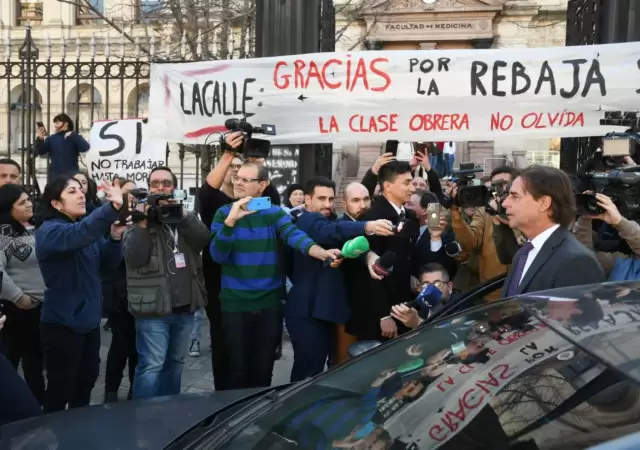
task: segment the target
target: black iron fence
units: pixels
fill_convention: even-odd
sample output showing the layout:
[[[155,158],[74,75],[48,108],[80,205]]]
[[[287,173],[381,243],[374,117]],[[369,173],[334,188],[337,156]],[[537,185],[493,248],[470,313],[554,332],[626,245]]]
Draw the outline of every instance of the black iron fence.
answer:
[[[150,64],[153,59],[154,43],[150,42],[147,48],[151,52],[141,53],[139,44],[132,45],[123,41],[110,43],[108,39],[97,43],[94,37],[88,42],[61,40],[53,45],[49,39],[36,44],[28,26],[23,41],[18,44],[6,40],[0,50],[4,57],[0,64],[0,94],[5,91],[5,98],[0,100],[0,111],[4,109],[5,117],[0,122],[0,153],[18,161],[22,167],[23,183],[39,195],[39,186],[46,178],[49,161],[35,156],[33,148],[38,122],[44,123],[47,129],[51,129],[53,117],[65,112],[74,121],[76,130],[88,140],[92,123],[97,120],[147,117],[148,109]],[[215,162],[215,146],[199,146],[167,145],[166,164],[170,166],[170,148],[177,153],[177,167],[171,167],[178,175],[180,187],[184,189],[187,175],[189,187],[198,187]],[[275,149],[268,163],[276,187],[282,191],[287,184],[298,181],[299,150],[296,146],[285,149]],[[191,175],[184,172],[190,158],[196,169]]]

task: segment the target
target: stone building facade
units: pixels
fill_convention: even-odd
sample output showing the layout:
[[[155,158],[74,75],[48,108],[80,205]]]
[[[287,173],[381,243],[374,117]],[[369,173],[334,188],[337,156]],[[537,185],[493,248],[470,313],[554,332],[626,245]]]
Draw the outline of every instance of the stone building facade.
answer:
[[[431,49],[455,49],[564,46],[567,0],[335,0],[337,51]],[[141,46],[169,59],[180,59],[189,49],[181,40],[175,23],[145,20],[145,14],[161,4],[161,0],[89,0],[105,14],[108,22],[73,4],[51,0],[0,0],[0,60],[16,59],[25,34],[25,24],[30,23],[34,42],[40,50],[39,58],[58,62],[61,58],[102,61],[108,57],[125,60],[148,59]],[[107,86],[103,80],[95,80],[91,86],[84,79],[81,83],[36,80],[32,84],[31,102],[39,104],[35,115],[46,122],[61,109],[79,119],[79,131],[88,136],[91,121],[107,118],[146,116],[149,87],[145,80],[112,80]],[[506,159],[523,158],[549,163],[555,163],[555,141],[505,141],[496,142],[459,142],[457,160],[473,161],[489,170]],[[33,130],[24,128],[20,122],[20,108],[25,102],[21,78],[0,81],[0,153],[28,141]],[[363,174],[380,152],[381,145],[353,145],[334,150],[334,175],[347,181]],[[198,48],[205,47],[217,54],[223,46],[226,54],[250,53],[251,39],[241,40],[242,32],[235,23],[226,42],[219,41],[216,33],[199,38]],[[195,158],[188,152],[184,160],[185,185],[195,184]],[[112,21],[140,44],[125,39],[108,21]],[[176,152],[171,152],[170,165],[177,168],[180,164]],[[14,120],[7,120],[8,115],[15,115]]]
[[[342,39],[338,41],[337,50],[373,49],[390,50],[409,50],[426,49],[433,50],[541,47],[564,46],[565,40],[567,0],[394,0],[388,1],[370,0],[369,4],[357,10],[358,19],[354,19],[353,8],[337,6],[338,12],[336,28],[343,31]],[[485,168],[486,173],[506,160],[522,165],[531,162],[559,165],[559,140],[523,140],[519,139],[488,142],[457,142],[457,161],[471,161]],[[381,145],[353,145],[343,149],[347,156],[350,177],[361,175],[380,152]],[[336,4],[350,5],[349,0],[336,0]]]

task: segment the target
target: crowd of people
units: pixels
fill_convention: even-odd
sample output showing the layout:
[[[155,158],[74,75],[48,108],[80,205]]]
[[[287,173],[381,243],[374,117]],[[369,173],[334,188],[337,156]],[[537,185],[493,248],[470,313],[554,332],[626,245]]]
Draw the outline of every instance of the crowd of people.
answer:
[[[143,219],[133,221],[125,204],[136,184],[130,180],[103,181],[99,191],[88,176],[78,170],[77,155],[86,150],[70,119],[63,115],[55,119],[55,134],[49,137],[41,127],[38,146],[58,162],[49,171],[50,180],[36,206],[20,183],[21,166],[9,159],[0,160],[0,265],[4,356],[0,356],[0,378],[8,389],[0,388],[0,422],[87,405],[99,374],[100,320],[107,315],[113,336],[106,366],[105,402],[116,401],[124,370],[127,365],[131,388],[127,398],[141,399],[179,394],[186,355],[199,355],[199,328],[204,310],[210,325],[212,366],[215,391],[270,386],[285,330],[294,348],[291,382],[314,376],[348,359],[347,348],[356,341],[395,339],[444,309],[454,310],[463,293],[493,278],[507,275],[503,290],[485,298],[486,302],[533,291],[601,282],[613,276],[623,279],[617,263],[640,252],[637,223],[623,218],[613,201],[600,193],[597,198],[603,214],[577,217],[574,185],[566,173],[552,167],[532,166],[520,171],[507,166],[498,167],[482,182],[506,192],[491,208],[462,208],[459,203],[457,183],[434,170],[432,154],[416,151],[411,161],[399,161],[391,154],[382,154],[360,182],[345,186],[341,217],[336,214],[337,187],[331,179],[319,177],[288,186],[282,197],[270,183],[264,158],[241,154],[244,136],[238,132],[226,135],[221,157],[199,190],[198,214],[185,210],[177,223],[165,224],[145,206]],[[593,251],[593,223],[604,224],[629,245],[614,252]],[[177,177],[165,166],[148,173],[149,192],[169,198],[177,187]],[[364,235],[369,249],[357,258],[345,258],[340,250],[347,241]],[[439,290],[438,303],[424,307],[411,302],[428,286]],[[258,210],[247,208],[252,199],[269,196],[272,206]],[[16,396],[23,396],[20,407],[12,408]],[[26,390],[16,371],[21,364]],[[428,217],[435,204],[440,216]]]

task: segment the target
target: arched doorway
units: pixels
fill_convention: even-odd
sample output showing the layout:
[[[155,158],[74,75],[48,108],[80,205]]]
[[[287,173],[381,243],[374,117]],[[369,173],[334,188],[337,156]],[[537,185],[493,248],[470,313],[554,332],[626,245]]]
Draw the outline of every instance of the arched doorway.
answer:
[[[147,83],[139,86],[130,93],[127,103],[127,117],[134,118],[144,118],[148,117],[149,93],[149,87]]]
[[[11,153],[17,153],[30,146],[36,134],[36,122],[42,121],[42,97],[39,91],[35,87],[27,85],[19,85],[11,89],[9,96],[10,103],[9,110],[8,142]]]
[[[66,109],[67,115],[74,121],[75,127],[75,131],[88,139],[90,131],[93,121],[99,120],[104,118],[104,109],[100,92],[94,87],[88,84],[80,84],[72,88],[67,96]]]

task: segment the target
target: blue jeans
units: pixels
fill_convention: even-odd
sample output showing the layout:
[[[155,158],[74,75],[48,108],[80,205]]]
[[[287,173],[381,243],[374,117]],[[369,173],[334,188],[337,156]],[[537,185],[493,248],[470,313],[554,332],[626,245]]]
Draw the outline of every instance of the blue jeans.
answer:
[[[204,308],[199,308],[201,309],[196,310],[193,317],[194,321],[193,326],[190,337],[191,340],[200,340],[200,337],[202,325],[206,317]]]
[[[444,155],[445,161],[444,159],[445,165],[445,176],[449,176],[454,168],[455,156],[454,154],[446,154]]]
[[[185,313],[156,318],[136,318],[136,346],[139,356],[135,374],[133,394],[136,399],[180,394],[181,378],[184,365],[184,360],[188,351],[190,334],[194,322],[193,313]]]

